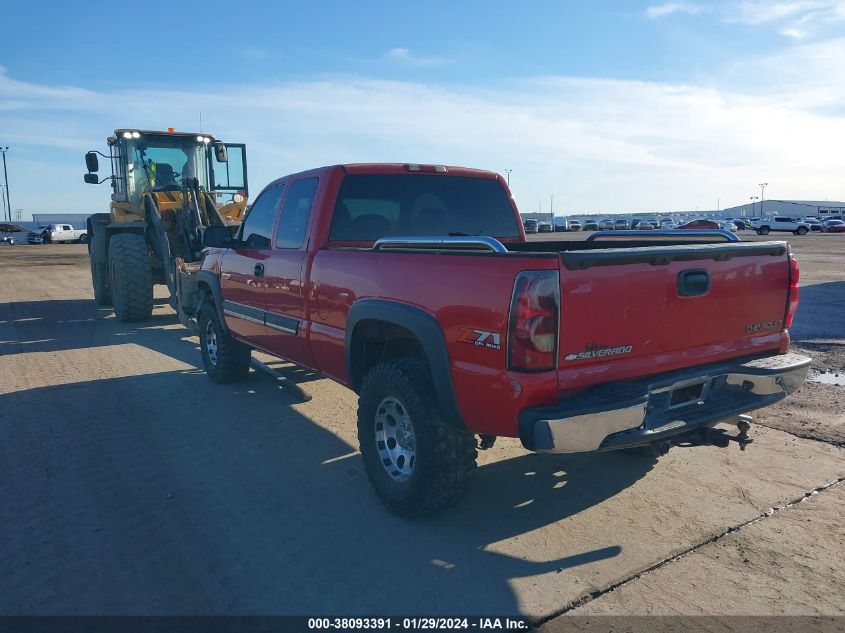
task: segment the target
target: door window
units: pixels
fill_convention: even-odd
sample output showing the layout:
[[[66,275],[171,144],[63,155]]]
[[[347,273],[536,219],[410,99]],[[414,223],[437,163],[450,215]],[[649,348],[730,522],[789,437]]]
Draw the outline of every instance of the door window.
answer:
[[[276,240],[276,247],[283,249],[297,249],[303,245],[311,209],[319,178],[314,177],[299,180],[292,184],[285,200],[280,217]]]
[[[275,218],[275,213],[280,200],[284,185],[280,184],[271,186],[260,195],[253,204],[241,228],[241,248],[264,249],[270,247],[272,231]]]
[[[228,156],[226,162],[219,162],[216,157],[216,153],[212,150],[209,158],[211,166],[212,188],[216,193],[219,202],[228,202],[235,194],[248,195],[246,154],[245,145],[241,144],[225,144]]]

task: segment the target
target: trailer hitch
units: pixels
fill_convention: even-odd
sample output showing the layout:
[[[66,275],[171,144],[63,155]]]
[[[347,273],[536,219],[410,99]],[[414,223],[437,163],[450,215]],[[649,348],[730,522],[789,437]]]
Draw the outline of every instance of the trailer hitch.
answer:
[[[703,439],[703,443],[709,444],[724,448],[729,446],[731,441],[737,442],[741,451],[744,451],[747,445],[753,442],[753,439],[749,437],[748,432],[751,427],[752,416],[744,414],[740,414],[724,420],[722,422],[735,424],[740,432],[736,435],[731,435],[723,429],[708,428],[702,430]]]

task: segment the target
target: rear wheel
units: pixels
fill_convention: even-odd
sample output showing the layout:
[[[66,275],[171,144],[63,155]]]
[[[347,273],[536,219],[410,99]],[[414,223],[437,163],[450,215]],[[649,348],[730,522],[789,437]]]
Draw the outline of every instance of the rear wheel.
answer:
[[[87,244],[89,240],[87,234],[82,234],[78,239],[78,243],[85,244]]]
[[[233,338],[221,325],[217,310],[213,304],[207,301],[201,309],[198,320],[200,343],[204,366],[207,374],[215,382],[220,383],[233,382],[245,379],[248,375],[250,365],[251,351],[248,346]]]
[[[153,289],[151,265],[148,248],[143,236],[135,234],[118,234],[111,238],[109,246],[108,265],[112,302],[117,320],[124,322],[146,321],[151,317],[153,302]]]
[[[358,411],[358,437],[365,469],[378,497],[394,514],[407,517],[433,513],[455,503],[465,495],[473,479],[477,454],[474,435],[444,421],[437,405],[427,366],[418,359],[400,359],[379,364],[368,373],[361,388]]]
[[[112,300],[109,281],[108,267],[106,263],[97,263],[91,253],[89,257],[93,288],[95,301],[98,305],[107,306],[112,304]]]

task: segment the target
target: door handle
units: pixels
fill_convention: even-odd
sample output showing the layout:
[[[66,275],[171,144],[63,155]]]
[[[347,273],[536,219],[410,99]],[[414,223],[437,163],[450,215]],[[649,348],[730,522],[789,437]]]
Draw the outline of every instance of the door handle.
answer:
[[[254,276],[258,278],[264,277],[265,272],[265,268],[264,265],[259,263],[255,265],[254,270]]]
[[[709,293],[711,280],[709,271],[703,270],[688,270],[679,272],[677,282],[677,289],[679,296],[699,296]]]

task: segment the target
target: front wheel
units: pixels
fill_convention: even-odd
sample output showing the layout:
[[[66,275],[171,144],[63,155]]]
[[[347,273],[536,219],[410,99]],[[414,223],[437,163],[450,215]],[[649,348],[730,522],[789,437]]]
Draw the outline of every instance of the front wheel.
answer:
[[[361,389],[358,411],[358,438],[366,473],[377,495],[387,508],[399,516],[408,517],[433,513],[454,504],[465,495],[473,479],[477,454],[474,435],[445,421],[440,413],[426,364],[417,359],[399,359],[378,364],[365,377]]]
[[[766,235],[770,232],[770,228],[768,226],[764,226],[759,228],[758,230],[758,234],[761,235]]]
[[[120,322],[136,322],[151,319],[153,304],[153,284],[149,250],[143,236],[136,234],[124,233],[113,236],[109,242],[108,262],[111,296],[116,317]]]
[[[233,382],[245,379],[249,372],[251,356],[251,351],[248,346],[233,338],[223,327],[220,321],[216,307],[212,303],[207,301],[203,306],[198,317],[200,344],[204,366],[207,374],[213,382],[222,383]]]

